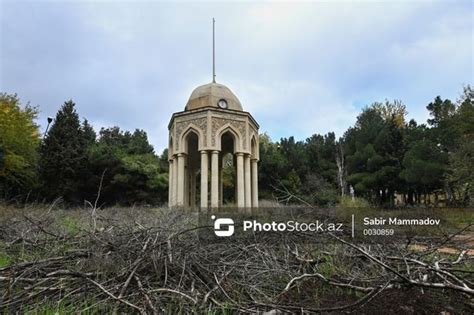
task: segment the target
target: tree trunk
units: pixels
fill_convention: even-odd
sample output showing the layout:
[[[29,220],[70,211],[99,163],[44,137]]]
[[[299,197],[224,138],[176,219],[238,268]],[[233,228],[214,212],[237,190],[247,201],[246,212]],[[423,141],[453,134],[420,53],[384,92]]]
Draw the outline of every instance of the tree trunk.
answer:
[[[338,184],[340,189],[340,193],[341,197],[345,197],[346,188],[347,184],[345,178],[346,172],[344,162],[345,164],[344,157],[344,152],[343,148],[342,143],[338,143],[337,146],[338,146],[338,150],[336,152],[336,157],[335,155],[336,162],[338,169]]]
[[[447,180],[445,180],[444,183],[444,187],[446,198],[445,197],[446,202],[446,206],[452,205],[453,201],[453,194],[450,186]]]
[[[409,205],[413,205],[414,203],[414,192],[411,190],[408,191],[408,197],[407,195],[408,199],[407,202]]]

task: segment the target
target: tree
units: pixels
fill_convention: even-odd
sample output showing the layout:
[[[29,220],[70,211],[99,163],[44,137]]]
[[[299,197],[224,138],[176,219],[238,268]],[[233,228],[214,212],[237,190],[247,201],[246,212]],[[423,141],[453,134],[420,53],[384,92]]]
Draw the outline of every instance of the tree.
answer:
[[[365,195],[365,197],[379,204],[384,204],[393,205],[393,197],[395,192],[404,189],[398,175],[401,170],[401,162],[404,153],[403,132],[404,125],[399,127],[399,119],[395,114],[389,115],[383,115],[384,112],[388,113],[394,110],[398,105],[387,102],[384,104],[376,103],[371,106],[364,109],[357,119],[356,125],[348,130],[345,134],[343,138],[345,145],[346,158],[349,175],[347,181],[354,187],[357,194]],[[403,111],[397,110],[397,112],[405,112]]]
[[[127,131],[123,131],[118,127],[102,128],[99,133],[99,139],[95,144],[89,147],[89,168],[92,173],[87,187],[98,187],[104,172],[101,202],[108,204],[118,203],[128,205],[136,203],[155,204],[167,201],[168,177],[168,171],[167,152],[162,153],[161,157],[156,156],[152,147],[148,140],[146,132],[137,129],[133,134]],[[88,189],[87,194],[90,199],[96,198],[94,190]]]
[[[453,185],[459,192],[462,205],[474,205],[474,91],[470,86],[464,87],[464,92],[458,103],[459,105],[453,117],[457,131],[460,136],[458,148],[449,156],[449,169],[448,178]]]
[[[404,169],[400,172],[400,177],[405,180],[408,184],[412,184],[415,190],[420,193],[429,193],[434,191],[443,189],[445,166],[446,168],[448,158],[447,153],[443,152],[435,143],[428,139],[423,139],[413,143],[410,148],[406,153],[403,160]]]
[[[432,118],[427,120],[429,125],[432,127],[430,133],[431,139],[439,144],[446,151],[454,151],[457,145],[460,136],[459,131],[456,126],[456,122],[453,115],[456,113],[456,106],[449,99],[442,100],[440,96],[437,96],[434,101],[427,105],[427,107]]]
[[[436,127],[440,125],[444,121],[450,118],[454,114],[455,110],[455,106],[449,99],[442,100],[440,96],[437,96],[434,101],[428,104],[426,108],[427,108],[430,114],[434,118],[428,119],[428,124]]]
[[[89,146],[95,143],[97,135],[93,128],[89,123],[87,119],[84,119],[82,126],[83,137],[85,141],[87,146]]]
[[[114,187],[122,192],[120,197],[115,200],[120,203],[129,205],[137,203],[142,204],[154,204],[165,201],[167,197],[168,180],[168,176],[160,167],[159,159],[154,154],[135,154],[133,155],[127,155],[122,157],[120,166],[117,173],[114,174],[111,183]]]
[[[279,149],[281,153],[284,158],[285,164],[284,170],[289,180],[290,172],[292,177],[294,180],[294,171],[300,179],[305,177],[308,172],[308,157],[306,153],[305,143],[302,141],[295,141],[294,137],[292,136],[288,138],[284,138],[280,139],[279,145]]]
[[[387,121],[393,119],[396,125],[402,129],[405,125],[405,118],[408,113],[406,109],[406,105],[400,100],[395,100],[392,102],[386,99],[384,103],[377,102],[372,104],[372,108],[379,112],[383,119]]]
[[[319,174],[324,180],[333,185],[337,185],[337,172],[336,157],[337,147],[334,133],[331,132],[323,136],[316,134],[307,139],[306,138],[305,149],[307,155],[308,173],[313,174]]]
[[[12,95],[2,93],[0,96],[0,191],[3,198],[10,198],[14,196],[27,194],[37,183],[37,174],[36,170],[37,156],[37,150],[40,140],[39,127],[33,122],[37,117],[38,109],[27,104],[22,106],[19,99],[16,94]]]
[[[50,200],[59,197],[63,197],[66,202],[75,203],[79,202],[83,196],[81,189],[84,184],[84,176],[87,163],[87,139],[79,121],[79,117],[75,109],[75,104],[70,100],[63,105],[57,113],[53,124],[44,138],[40,150],[40,172],[42,183],[42,190],[46,199]]]
[[[259,192],[260,198],[272,198],[273,187],[278,184],[278,180],[286,176],[285,169],[285,160],[278,143],[272,142],[269,136],[264,133],[259,136],[259,153],[260,157],[259,168]]]

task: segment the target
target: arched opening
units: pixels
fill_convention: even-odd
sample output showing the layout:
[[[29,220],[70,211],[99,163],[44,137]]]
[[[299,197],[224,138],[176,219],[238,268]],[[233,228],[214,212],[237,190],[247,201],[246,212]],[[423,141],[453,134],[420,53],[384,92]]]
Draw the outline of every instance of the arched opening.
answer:
[[[258,151],[257,151],[258,149],[256,140],[255,136],[253,136],[251,142],[251,155],[252,159],[257,159],[258,155]]]
[[[219,161],[220,161],[219,170],[220,168],[219,184],[220,190],[219,199],[220,205],[230,205],[236,203],[236,191],[237,187],[236,182],[236,167],[235,150],[236,140],[234,135],[229,131],[227,131],[222,134],[221,139],[221,149]]]
[[[197,200],[199,200],[200,174],[200,155],[198,150],[199,146],[199,136],[194,130],[190,130],[188,134],[185,137],[186,152],[187,154],[185,164],[185,172],[184,185],[185,189],[184,194],[184,205],[193,209],[197,207]]]

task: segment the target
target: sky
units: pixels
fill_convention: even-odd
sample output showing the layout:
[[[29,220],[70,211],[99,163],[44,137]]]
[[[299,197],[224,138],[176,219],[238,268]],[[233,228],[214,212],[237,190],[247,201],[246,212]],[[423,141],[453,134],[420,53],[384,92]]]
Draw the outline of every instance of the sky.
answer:
[[[249,2],[79,1],[20,1],[0,0],[0,92],[17,93],[22,102],[38,105],[41,111],[38,121],[44,131],[47,116],[53,116],[65,101],[72,99],[81,118],[87,118],[95,128],[118,126],[125,130],[144,129],[158,154],[166,147],[169,121],[173,112],[182,111],[193,89],[212,80],[212,18],[216,18],[216,80],[230,88],[240,100],[245,111],[250,112],[260,125],[260,132],[267,132],[273,140],[291,136],[303,140],[315,133],[325,134],[333,130],[340,137],[347,128],[353,125],[362,108],[377,101],[398,99],[406,104],[409,117],[423,123],[429,117],[425,106],[438,95],[454,101],[459,98],[465,85],[474,83],[473,1],[366,1],[286,2],[256,1]]]

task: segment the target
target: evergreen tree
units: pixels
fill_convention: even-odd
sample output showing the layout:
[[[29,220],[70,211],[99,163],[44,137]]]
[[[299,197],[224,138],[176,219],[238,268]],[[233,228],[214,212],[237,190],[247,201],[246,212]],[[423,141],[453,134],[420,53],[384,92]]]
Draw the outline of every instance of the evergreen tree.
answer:
[[[364,109],[357,119],[356,125],[345,133],[344,138],[346,157],[349,175],[347,181],[354,187],[357,194],[362,195],[378,204],[393,205],[395,193],[403,190],[403,184],[398,176],[401,170],[401,166],[404,153],[403,130],[405,124],[400,125],[400,122],[404,122],[404,117],[398,117],[406,113],[399,103],[387,103],[375,103],[371,106]]]
[[[273,186],[278,185],[278,180],[286,177],[287,173],[285,168],[286,164],[285,159],[278,143],[273,142],[268,135],[264,133],[259,135],[259,156],[260,154],[258,185],[260,198],[272,199]]]
[[[84,119],[82,126],[83,136],[87,146],[89,146],[95,143],[97,135],[93,128],[89,123],[87,119]]]
[[[53,124],[44,139],[40,149],[40,173],[42,181],[42,190],[46,199],[50,200],[59,197],[63,197],[66,202],[77,202],[82,201],[82,194],[81,189],[83,185],[84,174],[87,163],[87,156],[86,154],[87,142],[77,114],[75,108],[75,104],[70,100],[64,104],[57,113]]]
[[[459,192],[459,198],[462,205],[474,206],[474,91],[470,86],[466,86],[464,91],[453,119],[455,122],[455,127],[460,135],[457,148],[449,157],[450,160],[448,178],[453,185]]]
[[[167,175],[168,167],[167,154],[159,157],[154,154],[154,149],[148,141],[146,132],[137,129],[134,133],[123,131],[118,127],[102,128],[99,133],[99,140],[89,148],[89,168],[92,174],[88,181],[88,200],[95,198],[96,190],[104,173],[101,201],[107,205],[118,203],[128,205],[137,203],[156,204],[165,202],[167,199],[168,179]]]

